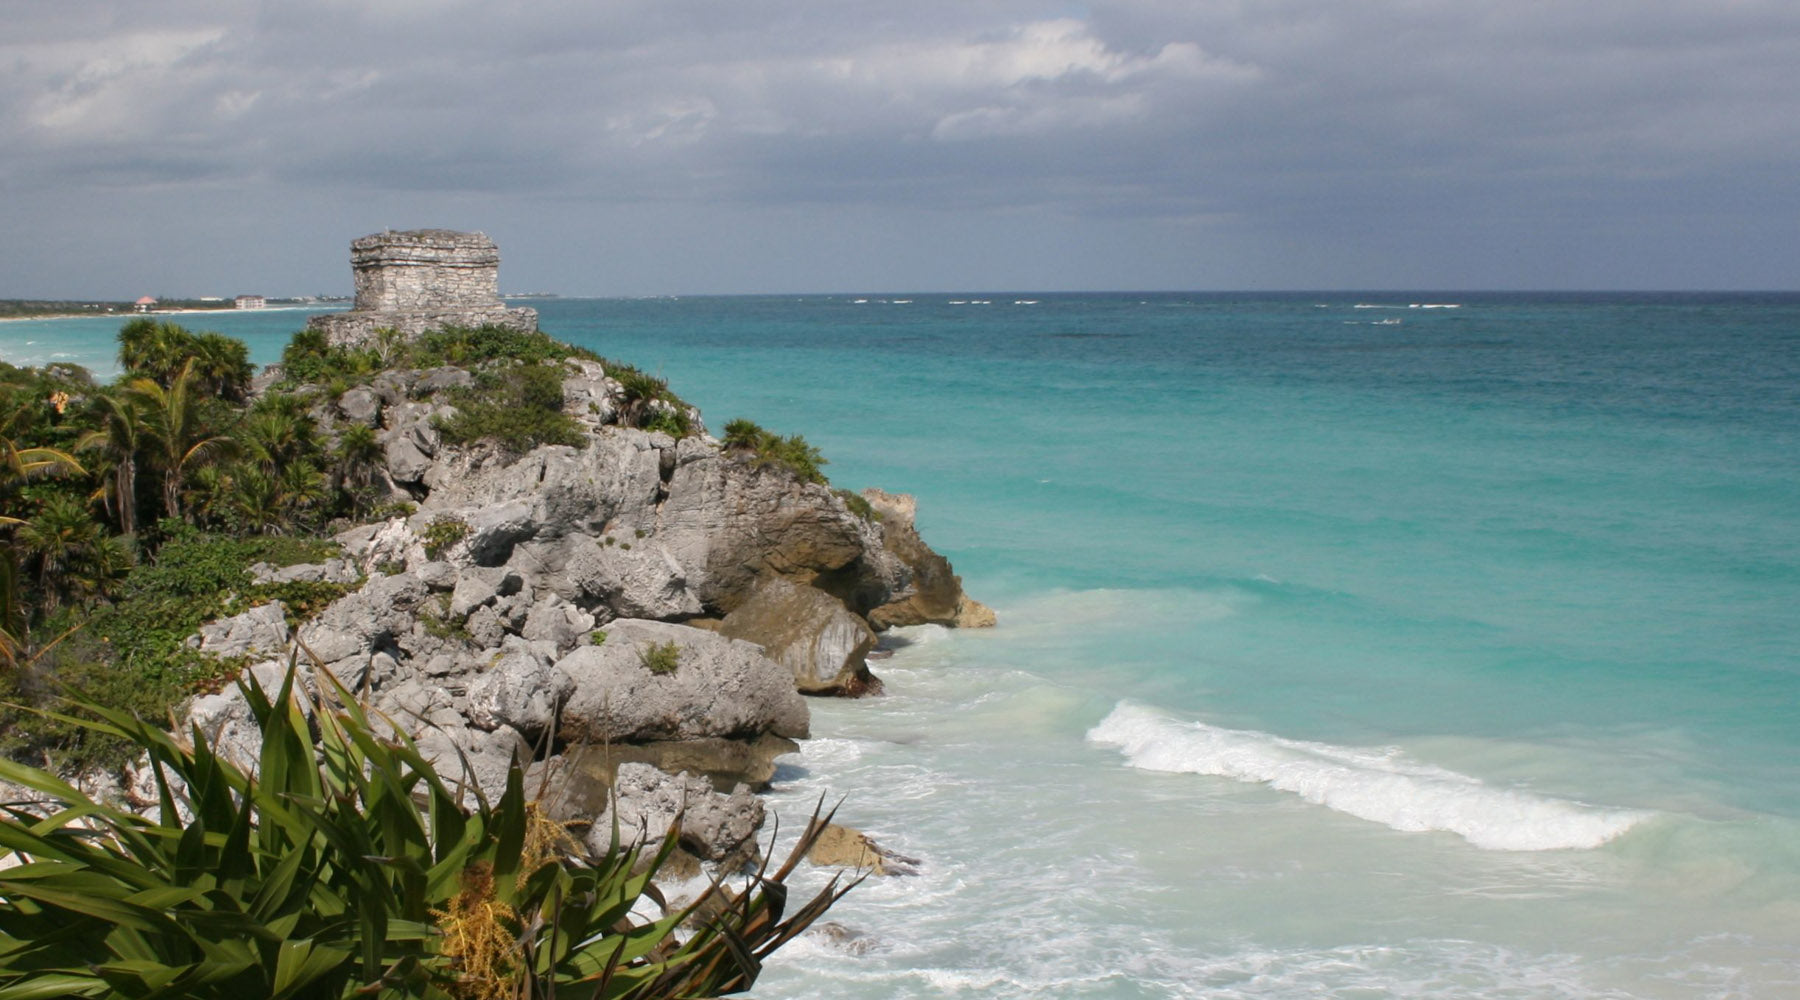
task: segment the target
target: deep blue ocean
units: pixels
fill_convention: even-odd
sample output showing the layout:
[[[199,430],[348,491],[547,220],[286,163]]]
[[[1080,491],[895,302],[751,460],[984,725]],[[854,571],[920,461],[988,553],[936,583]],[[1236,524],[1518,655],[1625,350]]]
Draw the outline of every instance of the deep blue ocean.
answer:
[[[819,445],[834,485],[915,493],[921,530],[1001,618],[994,631],[908,630],[881,673],[885,698],[813,704],[815,737],[782,773],[775,801],[792,829],[822,791],[847,797],[839,817],[922,864],[919,876],[865,882],[833,913],[855,939],[803,939],[775,956],[756,993],[784,997],[1800,998],[1800,296],[1331,293],[1267,295],[1188,294],[824,296],[533,301],[546,331],[664,376],[718,428],[739,415]],[[115,320],[0,323],[0,358],[18,364],[70,359],[109,373]],[[245,337],[258,361],[273,361],[303,313],[186,316],[193,326]]]

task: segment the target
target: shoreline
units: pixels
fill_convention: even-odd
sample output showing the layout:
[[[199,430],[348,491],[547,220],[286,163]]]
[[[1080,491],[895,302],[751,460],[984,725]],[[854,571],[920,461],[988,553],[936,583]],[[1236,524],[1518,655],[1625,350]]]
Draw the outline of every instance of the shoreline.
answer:
[[[60,313],[25,316],[12,316],[0,317],[0,323],[77,319],[97,319],[114,318],[127,319],[144,316],[203,315],[226,314],[231,315],[299,311],[331,311],[330,305],[321,310],[319,305],[268,306],[262,309],[188,309],[154,310],[149,312],[89,313]]]

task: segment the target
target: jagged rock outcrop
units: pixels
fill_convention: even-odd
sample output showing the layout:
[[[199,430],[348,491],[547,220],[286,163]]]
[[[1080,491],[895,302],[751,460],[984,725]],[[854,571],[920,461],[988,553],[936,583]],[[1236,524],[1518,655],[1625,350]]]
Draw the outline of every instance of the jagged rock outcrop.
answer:
[[[929,548],[918,534],[915,527],[916,499],[907,494],[891,494],[870,487],[860,494],[881,517],[883,529],[881,539],[883,547],[912,570],[912,585],[909,591],[868,611],[868,618],[878,629],[931,623],[959,627],[987,627],[996,624],[992,610],[967,596],[947,559]]]
[[[449,444],[438,425],[455,412],[450,393],[475,384],[460,368],[388,371],[332,401],[315,392],[312,411],[332,435],[358,425],[371,427],[386,463],[373,475],[404,513],[340,532],[344,558],[304,567],[256,567],[261,582],[322,581],[362,584],[295,630],[309,690],[318,691],[311,671],[323,669],[403,730],[456,782],[496,798],[513,761],[525,762],[554,794],[560,819],[591,823],[592,836],[610,837],[615,795],[620,828],[659,835],[683,808],[683,845],[700,858],[745,857],[762,812],[751,791],[768,786],[778,758],[809,733],[808,694],[862,695],[881,690],[866,661],[880,629],[903,624],[991,625],[992,613],[966,597],[949,563],[918,538],[911,497],[868,491],[858,499],[801,479],[782,466],[723,448],[688,409],[685,437],[618,424],[636,405],[601,361],[570,360],[562,383],[564,411],[581,430],[580,441],[511,453],[492,443]],[[203,628],[192,644],[220,655],[277,656],[289,638],[281,606],[269,605]],[[242,698],[220,694],[195,701],[190,717],[242,754],[253,755]],[[279,670],[274,658],[255,669]]]

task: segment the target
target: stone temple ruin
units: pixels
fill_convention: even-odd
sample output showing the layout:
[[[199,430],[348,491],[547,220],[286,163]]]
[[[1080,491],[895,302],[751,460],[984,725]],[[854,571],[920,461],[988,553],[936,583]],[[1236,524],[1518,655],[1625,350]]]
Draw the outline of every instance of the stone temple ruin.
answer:
[[[355,292],[354,307],[348,312],[310,316],[307,327],[324,332],[332,346],[355,346],[373,342],[375,331],[392,327],[410,340],[427,331],[448,326],[498,325],[523,331],[537,330],[537,311],[529,308],[508,308],[498,295],[498,246],[484,234],[435,229],[379,232],[351,241],[351,255]]]

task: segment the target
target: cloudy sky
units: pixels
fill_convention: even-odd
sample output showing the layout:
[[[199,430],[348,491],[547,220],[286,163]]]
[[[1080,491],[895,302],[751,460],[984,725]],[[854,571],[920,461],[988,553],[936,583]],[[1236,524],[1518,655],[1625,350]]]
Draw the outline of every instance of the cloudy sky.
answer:
[[[0,297],[348,293],[348,241],[388,227],[484,230],[502,246],[504,290],[609,295],[830,291],[1134,289],[1800,288],[1800,4],[1792,0],[517,0],[0,0]]]

